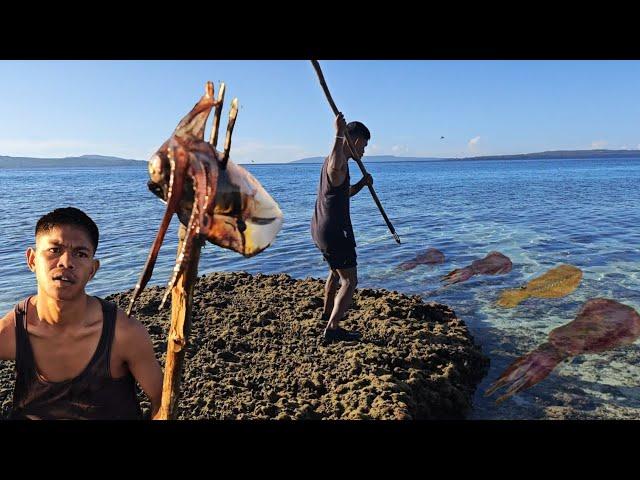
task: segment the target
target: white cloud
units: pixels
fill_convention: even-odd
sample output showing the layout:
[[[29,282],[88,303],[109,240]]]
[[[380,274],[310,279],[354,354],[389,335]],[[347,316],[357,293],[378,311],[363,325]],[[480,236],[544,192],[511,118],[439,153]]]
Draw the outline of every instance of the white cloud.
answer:
[[[64,156],[79,154],[95,153],[97,145],[92,143],[78,140],[54,139],[40,140],[18,139],[0,139],[0,155],[15,156],[28,156],[41,155],[53,157]]]
[[[477,146],[481,138],[481,136],[477,136],[469,140],[468,145],[468,149],[472,151],[475,151],[477,148]]]
[[[366,148],[366,155],[380,155],[382,150],[380,146],[379,145],[374,143],[375,144],[368,145]]]
[[[591,146],[592,149],[601,149],[607,145],[607,141],[603,140],[594,140],[596,141],[592,141]]]
[[[100,143],[69,139],[40,139],[36,140],[28,139],[16,139],[0,138],[0,156],[47,158],[60,158],[92,154],[111,156],[115,156],[125,158],[143,160],[148,159],[157,147],[149,150],[142,149],[138,147],[132,148],[124,145],[112,143]]]
[[[239,141],[232,143],[231,150],[231,157],[235,163],[285,163],[307,157],[315,156],[299,145],[275,144],[269,144],[258,141]]]
[[[397,155],[401,156],[404,154],[409,153],[410,149],[407,145],[393,145],[392,147],[382,146],[378,144],[373,143],[373,144],[368,145],[365,152],[365,156],[393,155]]]
[[[406,153],[410,150],[409,149],[406,145],[394,145],[391,149],[394,154],[405,153]]]

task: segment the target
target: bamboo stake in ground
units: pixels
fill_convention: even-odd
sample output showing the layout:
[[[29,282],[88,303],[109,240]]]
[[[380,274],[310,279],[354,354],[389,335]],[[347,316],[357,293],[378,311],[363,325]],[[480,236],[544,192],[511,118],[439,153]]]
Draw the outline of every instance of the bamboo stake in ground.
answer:
[[[178,402],[180,395],[180,386],[184,359],[192,318],[192,302],[194,285],[197,279],[197,273],[201,247],[203,243],[199,236],[194,238],[188,266],[178,280],[172,290],[171,323],[168,335],[166,359],[165,363],[161,405],[157,419],[163,420],[175,420]],[[181,224],[179,230],[178,256],[186,236],[186,228]]]
[[[333,100],[325,80],[319,63],[315,60],[310,60],[316,72],[326,97],[333,111],[334,115],[338,115],[339,111]],[[400,238],[387,216],[372,186],[373,185],[367,185],[370,192],[386,223],[396,242],[399,244],[401,243]],[[349,134],[345,131],[344,135],[348,145],[352,153],[352,156],[359,166],[364,177],[368,174],[361,159],[357,152],[355,145]]]

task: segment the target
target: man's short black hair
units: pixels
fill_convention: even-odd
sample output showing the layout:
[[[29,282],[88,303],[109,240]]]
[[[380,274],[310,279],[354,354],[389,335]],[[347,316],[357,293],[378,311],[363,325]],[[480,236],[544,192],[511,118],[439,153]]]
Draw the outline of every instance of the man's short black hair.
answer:
[[[366,126],[362,123],[358,121],[354,121],[347,124],[347,131],[351,137],[360,137],[366,140],[370,140],[371,136],[370,132]]]
[[[74,207],[57,208],[41,217],[36,224],[35,233],[36,238],[41,233],[45,233],[58,226],[65,225],[69,225],[79,227],[86,231],[94,248],[94,254],[97,249],[99,240],[99,234],[98,227],[91,218],[82,211]]]

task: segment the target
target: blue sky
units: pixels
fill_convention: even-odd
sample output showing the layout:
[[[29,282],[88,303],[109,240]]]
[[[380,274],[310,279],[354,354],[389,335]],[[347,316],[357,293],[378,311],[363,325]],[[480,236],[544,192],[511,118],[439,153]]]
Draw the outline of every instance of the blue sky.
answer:
[[[223,129],[231,98],[238,97],[240,108],[233,139],[232,158],[239,163],[287,162],[310,156],[327,155],[333,140],[333,116],[309,61],[233,61],[0,61],[0,155],[43,157],[59,157],[86,154],[110,155],[146,160],[171,133],[179,121],[201,97],[206,80],[227,84]],[[349,120],[362,120],[372,132],[368,155],[392,154],[402,156],[459,157],[478,155],[525,153],[548,150],[605,148],[614,149],[640,149],[640,61],[325,61],[320,61],[335,102]]]

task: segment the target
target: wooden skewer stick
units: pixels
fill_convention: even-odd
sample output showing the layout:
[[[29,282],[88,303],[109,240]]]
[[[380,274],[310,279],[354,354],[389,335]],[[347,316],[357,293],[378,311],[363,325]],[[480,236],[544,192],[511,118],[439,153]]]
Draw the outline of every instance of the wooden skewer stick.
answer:
[[[223,105],[224,100],[225,88],[225,84],[221,82],[220,89],[218,95],[217,104],[215,108],[212,130],[211,129],[210,143],[215,149],[217,147],[218,135],[221,113]]]
[[[221,168],[225,168],[228,161],[231,145],[231,139],[238,112],[238,101],[235,97],[232,102],[229,116],[229,120],[227,128],[227,132],[224,146],[224,150],[223,157],[221,163]]]
[[[176,417],[178,401],[180,396],[180,387],[184,358],[191,325],[193,291],[197,276],[198,265],[203,242],[199,236],[193,240],[191,255],[188,265],[172,290],[171,323],[168,335],[166,359],[165,363],[161,405],[157,419],[162,420],[174,420]],[[181,224],[179,230],[178,256],[187,235],[185,226]]]

